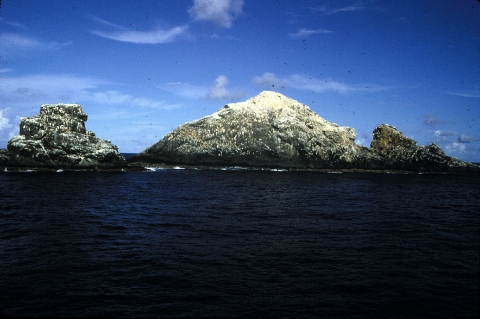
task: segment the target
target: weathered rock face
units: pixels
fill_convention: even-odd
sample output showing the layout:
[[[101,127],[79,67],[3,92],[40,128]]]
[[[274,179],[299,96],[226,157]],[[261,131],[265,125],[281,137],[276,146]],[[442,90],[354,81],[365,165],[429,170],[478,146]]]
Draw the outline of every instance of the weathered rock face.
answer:
[[[341,127],[325,120],[312,111],[305,105],[275,92],[266,91],[244,102],[227,105],[212,115],[180,126],[161,140],[130,160],[134,161],[176,163],[195,165],[228,165],[267,166],[290,168],[348,168],[364,166],[369,154],[368,149],[355,144],[356,133],[354,129],[347,127]]]
[[[274,167],[283,168],[341,169],[395,170],[445,172],[471,172],[480,173],[480,167],[448,156],[435,144],[425,147],[416,145],[415,141],[407,137],[390,125],[381,125],[374,129],[374,136],[370,149],[358,145],[354,142],[356,135],[354,128],[341,127],[322,118],[305,105],[275,92],[266,91],[244,102],[227,105],[212,115],[181,125],[155,144],[128,160],[134,162],[197,165]]]
[[[3,158],[0,154],[0,161],[8,157],[8,162],[2,165],[26,167],[63,168],[82,169],[108,169],[126,166],[125,158],[118,152],[118,148],[109,141],[95,137],[94,133],[86,130],[84,123],[87,119],[87,115],[78,104],[48,104],[41,106],[40,114],[32,117],[22,118],[20,122],[20,135],[13,138],[8,142],[7,152],[3,151]]]
[[[434,143],[428,146],[418,146],[414,140],[407,137],[393,126],[385,124],[383,124],[376,127],[373,132],[373,139],[371,143],[371,150],[380,157],[379,166],[385,169],[440,172],[480,172],[480,166],[458,160],[457,158],[451,157],[446,155],[441,148]]]

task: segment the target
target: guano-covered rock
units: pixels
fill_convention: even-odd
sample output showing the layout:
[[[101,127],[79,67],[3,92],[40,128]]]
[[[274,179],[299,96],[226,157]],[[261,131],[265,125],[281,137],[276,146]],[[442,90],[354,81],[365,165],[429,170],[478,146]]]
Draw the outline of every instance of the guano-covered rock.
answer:
[[[109,141],[95,137],[94,133],[86,130],[84,123],[87,119],[87,115],[78,104],[46,104],[41,106],[40,114],[32,117],[22,118],[20,122],[20,135],[14,137],[8,142],[7,151],[3,150],[0,155],[0,164],[6,166],[41,168],[92,169],[112,169],[126,166],[125,158],[118,152],[118,148]]]
[[[480,173],[480,166],[464,162],[446,155],[437,145],[417,146],[415,141],[407,137],[393,126],[382,124],[374,129],[371,149],[355,144],[356,133],[353,128],[340,126],[322,118],[305,105],[276,92],[265,91],[244,102],[228,104],[213,114],[197,120],[183,124],[157,142],[129,160],[131,162],[143,163],[204,166],[235,166],[268,167],[299,169],[329,169],[392,170],[434,172]]]
[[[349,127],[341,127],[320,117],[307,106],[276,92],[266,91],[244,102],[228,104],[212,115],[181,125],[161,140],[134,157],[131,161],[140,161],[152,163],[168,163],[194,165],[232,165],[264,167],[299,168],[346,168],[363,167],[369,155],[368,149],[355,144],[356,133],[354,129]]]

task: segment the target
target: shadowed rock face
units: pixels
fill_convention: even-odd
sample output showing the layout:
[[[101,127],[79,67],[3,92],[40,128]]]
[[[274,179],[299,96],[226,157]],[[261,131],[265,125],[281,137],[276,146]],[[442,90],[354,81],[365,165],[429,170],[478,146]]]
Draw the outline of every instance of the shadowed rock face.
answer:
[[[371,150],[379,157],[381,165],[384,169],[390,169],[420,171],[447,172],[480,172],[480,166],[465,162],[446,155],[441,148],[434,143],[428,146],[417,146],[415,141],[407,137],[393,126],[385,124],[383,124],[376,127],[373,132],[373,139],[371,143]]]
[[[370,149],[355,144],[356,133],[353,128],[339,126],[320,117],[307,106],[276,92],[266,91],[244,102],[228,104],[212,115],[181,125],[156,143],[130,159],[130,162],[141,162],[161,164],[212,165],[326,169],[389,169],[423,171],[469,172],[480,172],[480,167],[445,155],[441,149],[434,144],[426,147],[416,145],[415,141],[407,137],[390,125],[381,125],[374,129],[374,137]]]
[[[23,167],[65,168],[86,169],[106,169],[122,167],[126,164],[125,158],[118,152],[118,148],[109,141],[95,137],[94,133],[86,130],[84,123],[88,118],[79,104],[50,104],[41,106],[40,114],[32,117],[22,118],[20,122],[20,135],[13,138],[8,142],[7,151],[0,152],[0,162],[4,161],[3,165]]]

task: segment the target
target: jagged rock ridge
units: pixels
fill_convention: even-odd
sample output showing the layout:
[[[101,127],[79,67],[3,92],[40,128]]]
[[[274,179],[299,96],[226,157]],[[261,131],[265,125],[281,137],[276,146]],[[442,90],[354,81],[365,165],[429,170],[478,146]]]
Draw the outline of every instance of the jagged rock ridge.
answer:
[[[32,117],[22,118],[20,122],[20,135],[12,138],[8,143],[7,150],[0,151],[0,161],[5,165],[36,168],[40,167],[51,168],[92,169],[108,169],[122,167],[126,164],[125,158],[118,152],[118,148],[109,141],[95,137],[94,133],[86,130],[84,122],[89,118],[83,111],[81,106],[77,104],[46,104],[41,106],[40,114]]]
[[[382,167],[386,169],[406,170],[417,171],[458,172],[480,172],[480,166],[465,162],[453,157],[447,156],[439,146],[434,143],[428,146],[418,146],[414,140],[407,137],[393,126],[387,124],[383,124],[376,127],[373,132],[373,139],[371,143],[371,151],[380,158]]]
[[[370,149],[355,144],[356,133],[353,128],[339,126],[322,118],[307,106],[276,92],[266,91],[244,102],[228,104],[212,115],[181,125],[156,143],[130,159],[131,162],[161,163],[170,164],[243,166],[324,169],[388,169],[422,171],[469,172],[480,172],[480,167],[445,155],[441,149],[434,144],[427,147],[417,146],[415,141],[406,137],[394,127],[389,125],[380,125],[374,131],[374,137]]]

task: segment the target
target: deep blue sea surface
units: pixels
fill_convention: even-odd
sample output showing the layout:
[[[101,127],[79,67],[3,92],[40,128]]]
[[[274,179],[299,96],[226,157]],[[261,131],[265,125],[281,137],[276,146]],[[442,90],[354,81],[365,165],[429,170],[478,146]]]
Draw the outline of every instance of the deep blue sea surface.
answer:
[[[200,317],[251,318],[473,318],[479,317],[480,176],[470,175],[331,174],[306,172],[170,170],[150,172],[105,173],[81,172],[41,173],[1,173],[0,178],[0,313],[5,316],[196,318]]]

